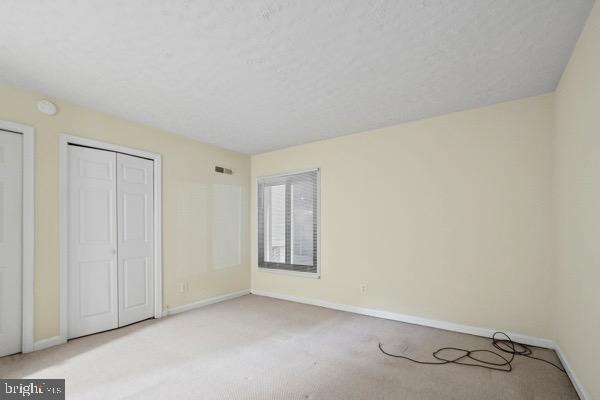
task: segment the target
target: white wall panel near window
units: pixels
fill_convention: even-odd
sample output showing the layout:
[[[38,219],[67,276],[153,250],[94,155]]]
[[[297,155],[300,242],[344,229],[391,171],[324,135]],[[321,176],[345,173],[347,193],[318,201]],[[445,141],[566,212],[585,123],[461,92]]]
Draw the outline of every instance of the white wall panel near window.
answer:
[[[241,187],[232,185],[216,184],[213,187],[213,202],[212,206],[213,224],[213,242],[212,250],[214,267],[218,269],[241,265],[242,195]]]
[[[21,291],[22,283],[22,152],[22,135],[16,133],[0,130],[0,356],[21,352],[21,324],[22,296]]]
[[[68,208],[68,337],[72,338],[115,328],[152,317],[154,313],[154,288],[153,161],[110,151],[70,145],[69,149]]]
[[[177,279],[186,280],[193,276],[205,273],[208,269],[208,245],[210,238],[207,222],[210,218],[208,192],[208,185],[193,181],[178,181],[174,186],[174,196],[176,204],[175,217],[175,229],[180,235],[174,246],[175,250],[174,259],[175,274]]]

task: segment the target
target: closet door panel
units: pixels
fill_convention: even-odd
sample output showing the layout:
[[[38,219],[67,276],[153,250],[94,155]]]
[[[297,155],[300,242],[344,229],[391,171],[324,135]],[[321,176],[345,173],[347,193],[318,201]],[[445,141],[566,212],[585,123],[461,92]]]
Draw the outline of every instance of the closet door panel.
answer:
[[[117,276],[116,164],[116,153],[83,147],[69,146],[68,219],[68,259],[68,305],[68,337],[73,338],[118,327]]]
[[[154,316],[154,234],[153,217],[154,213],[153,180],[153,161],[122,154],[117,154],[117,186],[118,254],[119,316],[119,327]]]

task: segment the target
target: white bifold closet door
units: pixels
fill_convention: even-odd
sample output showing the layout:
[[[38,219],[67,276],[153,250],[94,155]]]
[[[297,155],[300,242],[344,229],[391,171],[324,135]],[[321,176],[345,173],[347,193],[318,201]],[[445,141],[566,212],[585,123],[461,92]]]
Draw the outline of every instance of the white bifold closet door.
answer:
[[[77,337],[118,327],[117,248],[116,177],[116,153],[81,147],[69,146],[69,192],[68,207],[69,211],[68,250],[69,258],[68,269],[69,337]]]
[[[117,187],[118,263],[119,325],[121,326],[152,317],[154,313],[154,236],[153,216],[154,212],[153,181],[153,161],[123,154],[117,154]]]
[[[154,282],[153,239],[153,161],[113,152],[69,145],[69,230],[68,234],[69,272],[68,293],[69,317],[68,336],[72,338],[115,328],[145,319],[153,316]]]
[[[0,130],[0,356],[21,352],[22,322],[22,135],[15,133]]]

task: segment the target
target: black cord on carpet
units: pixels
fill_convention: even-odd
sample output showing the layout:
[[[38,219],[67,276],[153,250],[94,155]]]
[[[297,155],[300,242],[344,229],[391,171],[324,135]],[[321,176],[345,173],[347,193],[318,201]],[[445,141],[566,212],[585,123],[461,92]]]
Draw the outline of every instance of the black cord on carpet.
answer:
[[[444,347],[438,349],[431,354],[436,361],[429,361],[419,360],[403,355],[389,353],[383,349],[383,345],[379,342],[379,348],[382,353],[392,357],[405,359],[417,364],[434,365],[439,365],[454,364],[500,371],[509,372],[513,370],[512,363],[517,355],[543,362],[553,366],[565,374],[567,372],[558,364],[533,356],[533,352],[529,346],[512,340],[505,332],[495,332],[492,336],[492,346],[500,352],[484,349],[479,349],[471,350],[452,347]],[[490,355],[497,360],[485,360],[480,357],[485,354]],[[506,339],[500,339],[496,336],[504,336]],[[458,353],[451,358],[452,353]],[[511,356],[505,356],[501,353],[505,353]]]

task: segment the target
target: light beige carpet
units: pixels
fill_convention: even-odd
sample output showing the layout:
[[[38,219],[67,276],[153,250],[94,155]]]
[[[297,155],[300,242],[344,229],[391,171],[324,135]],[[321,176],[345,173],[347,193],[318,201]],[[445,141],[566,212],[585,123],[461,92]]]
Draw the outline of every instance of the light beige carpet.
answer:
[[[423,366],[384,356],[377,347],[380,341],[391,351],[427,358],[435,348],[445,346],[492,349],[488,339],[289,302],[250,295],[159,320],[149,320],[120,329],[73,340],[64,345],[33,353],[0,358],[0,377],[66,378],[68,399],[322,399],[327,400],[372,399],[578,399],[568,377],[551,366],[525,358],[516,359],[512,374],[453,365],[441,366]],[[555,352],[535,348],[534,355],[558,362]]]

